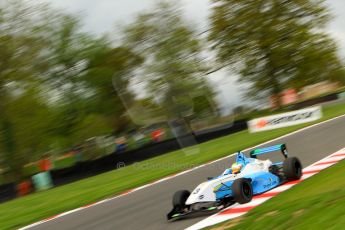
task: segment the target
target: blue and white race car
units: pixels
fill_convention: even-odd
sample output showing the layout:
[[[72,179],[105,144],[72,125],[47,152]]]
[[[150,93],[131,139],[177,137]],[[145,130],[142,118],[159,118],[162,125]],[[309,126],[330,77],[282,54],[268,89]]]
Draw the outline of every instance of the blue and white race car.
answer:
[[[212,178],[196,187],[191,194],[188,190],[182,190],[178,191],[174,194],[172,202],[173,206],[173,210],[167,214],[167,220],[175,220],[193,213],[216,211],[229,206],[237,202],[241,204],[247,203],[252,200],[253,195],[261,194],[278,186],[288,181],[297,180],[301,178],[302,174],[302,165],[298,158],[294,157],[288,157],[287,149],[285,144],[252,150],[249,158],[242,152],[237,153],[236,161],[231,168],[226,169],[220,176]],[[257,156],[276,151],[280,151],[284,155],[285,161],[273,163],[269,160],[258,160]]]

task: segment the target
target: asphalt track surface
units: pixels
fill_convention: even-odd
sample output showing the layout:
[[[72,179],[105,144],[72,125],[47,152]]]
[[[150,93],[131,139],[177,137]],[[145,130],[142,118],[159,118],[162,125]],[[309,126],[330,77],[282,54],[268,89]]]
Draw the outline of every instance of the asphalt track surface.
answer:
[[[197,185],[208,177],[218,175],[223,172],[225,168],[229,166],[234,159],[232,157],[195,170],[163,182],[143,189],[122,197],[55,219],[32,228],[30,229],[48,229],[52,230],[71,229],[84,229],[91,230],[95,229],[128,230],[145,229],[149,230],[162,229],[166,230],[173,229],[183,229],[192,225],[207,217],[205,216],[192,218],[171,222],[166,222],[166,214],[171,208],[171,197],[176,190],[184,189],[193,190]],[[299,157],[305,167],[342,148],[345,146],[345,116],[274,141],[266,145],[282,143],[286,143],[289,151],[290,156],[295,156]]]

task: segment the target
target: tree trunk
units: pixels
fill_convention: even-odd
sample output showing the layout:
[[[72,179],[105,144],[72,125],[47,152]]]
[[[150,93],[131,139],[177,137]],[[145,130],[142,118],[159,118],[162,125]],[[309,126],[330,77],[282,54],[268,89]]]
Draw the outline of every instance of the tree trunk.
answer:
[[[280,109],[282,107],[280,95],[281,91],[282,90],[280,85],[278,81],[275,76],[273,76],[271,77],[271,81],[272,87],[271,94],[277,97],[277,99],[276,103],[277,109]]]

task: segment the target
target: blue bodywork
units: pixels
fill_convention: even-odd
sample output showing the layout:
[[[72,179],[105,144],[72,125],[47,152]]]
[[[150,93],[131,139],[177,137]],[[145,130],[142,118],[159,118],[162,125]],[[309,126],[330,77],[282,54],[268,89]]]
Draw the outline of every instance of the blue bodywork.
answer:
[[[276,175],[272,173],[268,172],[256,172],[241,178],[246,178],[250,180],[252,185],[253,191],[253,195],[261,194],[278,186],[284,182]],[[278,145],[254,150],[251,153],[251,157],[246,157],[244,153],[240,152],[237,153],[236,162],[242,164],[245,169],[246,165],[254,161],[257,156],[271,152],[280,150],[283,154],[286,159],[288,156],[287,151],[285,145]],[[216,199],[219,200],[223,199],[227,197],[232,197],[232,192],[231,188],[234,180],[232,180],[221,184],[214,189],[214,193],[216,194]],[[213,179],[219,178],[232,173],[231,169],[227,169],[222,175]],[[280,166],[284,163],[282,162],[277,162],[272,165]]]

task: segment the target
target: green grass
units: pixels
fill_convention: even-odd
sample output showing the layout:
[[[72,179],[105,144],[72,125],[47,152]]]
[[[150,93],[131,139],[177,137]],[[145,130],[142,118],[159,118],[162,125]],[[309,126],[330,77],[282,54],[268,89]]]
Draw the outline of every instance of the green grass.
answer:
[[[328,169],[297,185],[291,189],[268,201],[260,206],[256,207],[243,217],[227,222],[221,224],[211,228],[215,230],[226,229],[249,229],[253,230],[260,229],[272,229],[283,230],[287,229],[291,230],[296,229],[344,229],[345,223],[345,182],[344,178],[345,172],[345,160]]]
[[[280,136],[302,128],[312,123],[280,129],[252,134],[244,131],[210,141],[196,146],[162,155],[124,168],[112,171],[99,175],[46,191],[37,193],[8,202],[0,205],[0,229],[13,229],[56,214],[108,197],[113,196],[125,190],[145,184],[149,182],[203,163],[223,157],[229,154]],[[329,106],[325,108],[322,120],[345,114],[345,104]],[[191,155],[191,151],[199,151]]]

